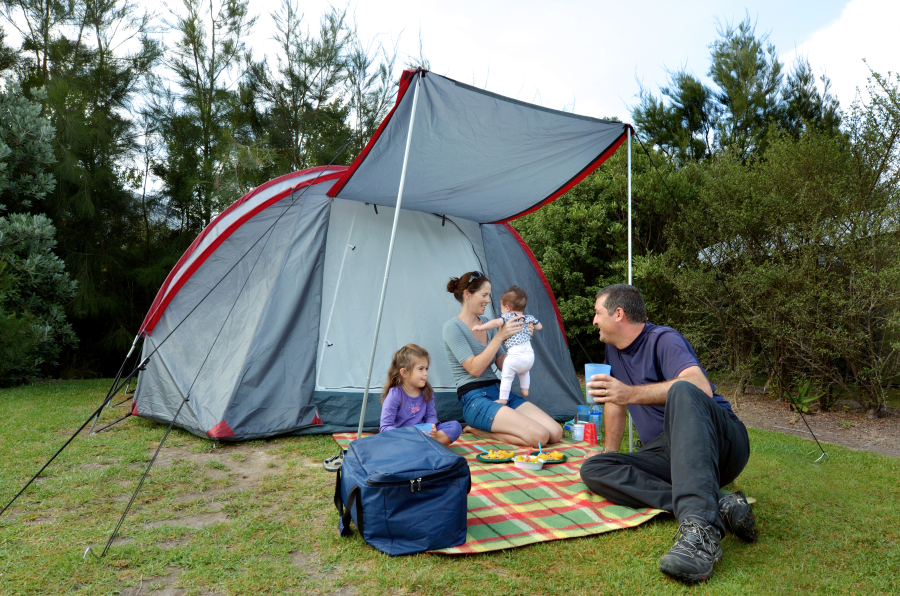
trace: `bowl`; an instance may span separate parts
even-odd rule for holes
[[[518,468],[530,470],[541,470],[545,462],[540,462],[518,461],[514,461],[516,467]]]

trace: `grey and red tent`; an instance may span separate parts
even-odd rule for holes
[[[195,434],[221,440],[242,440],[287,433],[321,433],[378,427],[378,396],[393,352],[406,343],[418,343],[431,353],[430,381],[435,388],[438,413],[442,419],[462,419],[442,340],[442,323],[459,313],[459,305],[445,289],[449,278],[477,269],[491,278],[495,302],[486,315],[499,314],[497,300],[504,289],[515,283],[529,292],[528,312],[542,321],[545,328],[534,335],[535,358],[530,399],[557,420],[568,418],[584,399],[571,362],[556,300],[532,252],[508,222],[559,197],[595,169],[625,141],[631,126],[543,108],[496,95],[420,69],[403,72],[396,104],[352,165],[313,168],[277,178],[240,198],[205,228],[168,275],[140,329],[146,363],[135,392],[133,414],[168,423],[172,421]]]

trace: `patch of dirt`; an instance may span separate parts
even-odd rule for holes
[[[315,554],[306,554],[296,550],[291,553],[293,565],[307,572],[310,581],[333,580],[337,575],[339,570],[335,567],[323,567],[321,562]],[[355,596],[357,592],[349,585],[345,585],[334,591],[328,593],[333,596]]]
[[[864,410],[854,401],[841,401],[829,411],[804,414],[806,424],[799,414],[791,409],[790,405],[770,396],[756,392],[744,394],[735,398],[735,388],[726,386],[719,387],[720,392],[730,401],[735,412],[746,426],[785,433],[813,440],[813,434],[820,442],[837,444],[859,451],[868,451],[894,457],[900,457],[900,410],[889,407],[882,417],[872,420],[867,418]]]
[[[257,445],[249,445],[245,443],[233,444],[220,444],[213,450],[197,453],[187,446],[164,446],[153,467],[169,467],[177,460],[194,462],[202,466],[204,473],[212,478],[228,476],[234,480],[228,490],[238,490],[258,487],[264,478],[284,471],[279,457],[267,453]],[[151,458],[155,446],[147,450]]]
[[[166,576],[161,576],[145,579],[141,579],[137,585],[121,589],[118,593],[122,596],[183,596],[187,591],[183,588],[177,588],[175,586],[180,575],[180,570],[175,570]],[[218,596],[217,592],[201,591],[199,596]]]
[[[283,465],[278,456],[268,454],[258,445],[242,444],[219,444],[215,449],[198,453],[183,445],[164,445],[153,467],[164,468],[183,461],[193,462],[200,466],[203,474],[213,479],[229,477],[232,481],[228,491],[254,488],[261,485],[265,478],[283,471]],[[228,516],[221,510],[225,503],[211,502],[208,507],[208,512],[179,516],[147,523],[146,527],[182,526],[193,529],[198,529],[211,525],[230,522]],[[202,495],[183,495],[178,502],[187,502],[201,499],[212,500],[223,491],[208,491]],[[155,452],[156,446],[148,447],[148,458]]]
[[[207,513],[188,515],[171,519],[155,521],[146,523],[145,527],[152,528],[170,526],[180,526],[192,529],[200,529],[207,526],[222,523],[227,523],[229,520],[226,514],[221,512],[216,512],[212,513]]]

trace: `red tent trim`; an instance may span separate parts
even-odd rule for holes
[[[210,429],[207,433],[210,437],[215,439],[231,437],[235,436],[235,434],[227,422],[223,420]]]
[[[170,272],[157,295],[138,332],[145,336],[149,336],[170,302],[190,277],[220,245],[248,220],[270,206],[289,196],[298,189],[339,178],[344,173],[345,165],[313,168],[279,177],[255,189],[234,203],[216,217],[191,244]],[[215,227],[217,223],[247,201],[264,190],[287,179],[327,170],[337,170],[329,174],[324,174],[312,179],[303,181],[275,195],[251,209],[218,235],[214,241],[182,273],[182,268]],[[173,285],[173,280],[180,274],[178,279]]]
[[[336,182],[328,192],[327,195],[334,198],[343,188],[361,165],[391,119],[395,111],[400,104],[407,91],[413,76],[420,72],[424,74],[429,71],[422,69],[412,69],[403,71],[399,85],[397,97],[395,104],[366,145],[361,153],[358,155],[342,178]]]
[[[555,200],[579,183],[608,159],[621,145],[626,139],[629,130],[633,135],[633,128],[626,124],[626,131],[611,145],[589,164],[580,172],[547,198],[537,203],[528,209],[510,217],[491,223],[502,224],[511,221],[530,213]]]
[[[531,249],[524,240],[509,223],[503,223],[504,227],[511,232],[531,262],[539,276],[545,288],[551,299],[556,315],[558,323],[567,347],[568,343],[562,318],[558,306],[557,301],[548,281]]]

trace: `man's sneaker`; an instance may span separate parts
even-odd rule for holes
[[[712,576],[714,564],[722,559],[722,551],[720,545],[720,538],[716,529],[700,518],[690,516],[681,521],[675,537],[675,545],[660,559],[660,571],[674,578],[687,583],[694,583],[708,580]]]
[[[752,508],[741,490],[721,497],[718,504],[718,512],[723,524],[727,530],[733,533],[736,537],[745,542],[751,543],[758,541],[758,533]]]
[[[345,455],[347,451],[346,449],[342,449],[339,455],[334,456],[327,458],[323,460],[323,465],[324,469],[330,472],[336,472],[341,469],[343,460]]]

